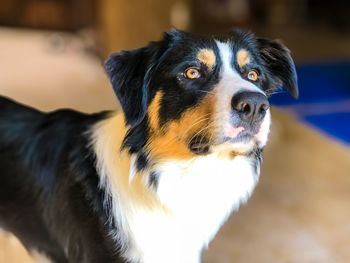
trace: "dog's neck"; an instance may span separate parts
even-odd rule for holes
[[[171,262],[195,263],[200,262],[200,254],[214,236],[233,210],[235,210],[248,199],[257,181],[258,175],[253,167],[251,158],[244,156],[237,156],[233,158],[223,157],[216,153],[188,160],[167,160],[153,167],[160,175],[157,189],[150,188],[146,179],[150,171],[146,169],[142,172],[135,171],[132,158],[127,151],[117,151],[120,149],[127,131],[122,114],[115,114],[95,126],[92,136],[94,150],[96,155],[98,172],[101,180],[100,185],[106,192],[111,203],[107,201],[111,222],[116,223],[117,228],[111,230],[118,243],[126,248],[125,257],[131,261],[146,263]]]

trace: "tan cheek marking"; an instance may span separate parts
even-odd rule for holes
[[[216,61],[216,57],[214,51],[210,49],[201,49],[197,54],[197,59],[201,62],[208,66],[209,69],[212,69],[215,65]]]
[[[158,91],[155,96],[148,108],[148,114],[150,127],[153,129],[158,129],[159,125],[158,121],[159,119],[159,114],[160,102],[163,95],[163,93],[162,91]]]
[[[248,51],[244,49],[240,49],[237,53],[237,62],[240,68],[242,68],[246,65],[250,63],[250,55]]]
[[[215,99],[213,95],[208,95],[200,105],[185,112],[181,118],[181,119],[168,123],[164,128],[158,131],[154,131],[149,140],[147,147],[152,157],[156,161],[170,159],[188,160],[196,156],[187,148],[187,143],[191,135],[201,131],[209,136],[212,136],[214,127],[210,127],[208,126],[212,120],[212,117],[214,113],[214,107]]]

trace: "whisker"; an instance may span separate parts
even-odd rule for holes
[[[213,92],[201,90],[198,90],[201,92],[213,95],[215,95],[215,93]]]
[[[285,93],[285,91],[274,91],[276,92],[267,93],[267,96],[271,96],[277,94]]]
[[[265,94],[269,96],[276,94],[283,93],[285,93],[285,90],[281,89],[280,89],[270,88],[272,89],[268,89],[263,92],[267,93]]]
[[[197,119],[189,128],[188,127],[184,133],[182,133],[182,138],[181,136],[182,140],[192,128],[196,125],[202,122],[211,119],[208,117],[207,116],[211,115],[211,113],[207,113],[209,114],[206,114]]]
[[[263,91],[266,92],[266,93],[272,91],[276,90],[273,88],[271,88]]]
[[[206,126],[198,131],[193,135],[191,137],[189,141],[190,141],[195,137],[201,133],[212,127],[212,126],[216,123],[212,122],[210,123]]]

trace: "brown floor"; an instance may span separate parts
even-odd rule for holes
[[[270,143],[266,150],[261,181],[253,197],[223,228],[204,256],[204,263],[270,263],[274,262],[289,263],[350,263],[350,150],[339,144],[298,123],[293,117],[279,110],[275,110],[273,116],[274,120]],[[7,95],[45,110],[68,106],[85,111],[93,111],[114,108],[116,104],[114,97],[98,61],[81,52],[81,42],[72,36],[64,36],[58,49],[52,49],[52,37],[55,42],[57,36],[51,34],[15,32],[0,28],[0,94]],[[32,262],[16,239],[0,232],[0,262],[13,263],[28,263]]]

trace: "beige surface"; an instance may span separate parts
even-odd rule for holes
[[[324,263],[343,263],[350,262],[350,154],[348,149],[300,125],[289,116],[279,111],[274,113],[274,123],[270,144],[266,150],[261,181],[253,197],[224,227],[205,255],[204,262],[209,263]],[[49,47],[51,34],[16,32],[0,29],[0,94],[5,94],[45,110],[69,106],[85,111],[96,111],[115,107],[115,99],[98,61],[81,52],[79,40],[67,36],[64,47],[60,52],[53,52]],[[31,263],[27,255],[14,238],[7,239],[5,234],[0,233],[0,262],[13,263]]]
[[[52,32],[40,32],[28,30],[19,30],[17,31],[0,27],[0,94],[12,97],[20,101],[40,108],[44,110],[51,110],[60,107],[73,107],[85,111],[96,111],[115,107],[116,103],[114,95],[101,65],[103,62],[92,56],[84,52],[84,44],[78,37],[71,35]]]
[[[13,236],[4,232],[0,231],[0,262],[3,263],[7,262],[10,263],[34,263],[29,256],[27,252],[22,246],[18,240]]]

